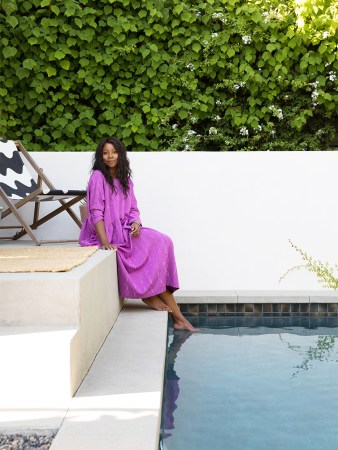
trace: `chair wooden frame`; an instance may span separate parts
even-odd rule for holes
[[[0,196],[8,207],[0,213],[0,218],[3,219],[11,214],[15,216],[20,225],[16,226],[0,226],[0,229],[22,229],[12,236],[4,237],[0,237],[0,239],[11,239],[16,240],[27,234],[28,234],[35,244],[39,246],[44,243],[77,242],[73,240],[39,240],[33,230],[37,229],[41,225],[64,211],[66,211],[78,226],[81,228],[82,224],[78,217],[70,207],[86,197],[86,194],[76,196],[69,194],[72,199],[68,201],[62,199],[54,200],[60,202],[60,206],[39,219],[40,207],[40,200],[33,200],[43,193],[42,185],[43,183],[51,190],[56,190],[56,188],[39,167],[20,141],[14,141],[17,148],[28,162],[37,175],[37,182],[38,188],[26,197],[15,202],[7,196],[0,185]],[[29,225],[18,209],[30,202],[35,202],[33,217],[33,222]]]

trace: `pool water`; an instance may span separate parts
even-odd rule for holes
[[[338,318],[274,318],[219,317],[193,323],[201,328],[200,334],[169,329],[166,375],[164,391],[160,449],[169,450],[333,450],[338,449]]]

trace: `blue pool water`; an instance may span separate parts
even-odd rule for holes
[[[197,324],[202,332],[192,334],[188,332],[169,330],[166,378],[165,382],[160,449],[170,450],[338,450],[338,318],[301,318],[284,317],[273,318],[219,317],[204,318]]]

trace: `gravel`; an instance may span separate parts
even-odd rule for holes
[[[0,450],[48,450],[50,447],[55,436],[55,432],[54,434],[33,434],[29,435],[15,434],[0,434]]]

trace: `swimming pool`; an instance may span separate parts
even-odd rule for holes
[[[192,334],[188,332],[169,329],[166,375],[164,393],[160,449],[167,450],[333,450],[338,447],[338,317],[194,317],[192,322],[201,328],[201,332]]]

